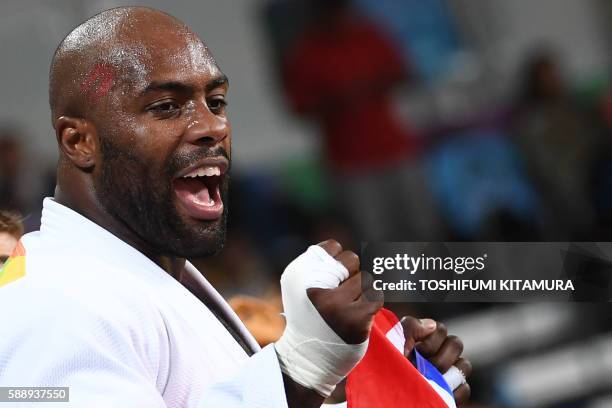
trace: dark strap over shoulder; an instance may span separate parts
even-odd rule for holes
[[[255,340],[226,301],[191,263],[186,262],[184,269],[184,273],[181,274],[181,283],[195,296],[212,312],[250,357],[261,349]]]

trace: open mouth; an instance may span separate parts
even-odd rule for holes
[[[223,160],[209,160],[187,170],[185,174],[174,179],[173,184],[174,189],[180,203],[191,217],[201,220],[206,220],[210,221],[219,219],[222,215],[223,211],[223,200],[222,202],[220,187],[227,168],[227,161]]]

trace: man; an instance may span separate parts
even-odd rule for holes
[[[368,300],[361,290],[358,257],[331,240],[312,247],[288,266],[281,283],[287,325],[281,340],[261,350],[226,303],[186,258],[212,255],[222,247],[226,230],[228,174],[231,155],[231,128],[225,111],[228,82],[202,41],[181,22],[164,13],[147,8],[125,7],[101,12],[72,31],[57,48],[50,69],[50,106],[60,152],[56,196],[45,200],[40,231],[22,238],[21,269],[13,272],[14,279],[1,289],[0,308],[17,312],[4,319],[0,343],[0,386],[70,386],[71,407],[318,407],[364,354],[372,319],[382,303]],[[407,320],[407,336],[432,348],[432,358],[460,365],[460,343],[430,321]]]
[[[0,210],[0,269],[12,253],[17,244],[17,242],[23,233],[23,226],[19,217],[12,213]]]

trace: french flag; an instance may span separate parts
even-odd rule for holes
[[[348,408],[383,408],[394,407],[415,408],[456,408],[452,391],[438,370],[415,350],[416,358],[416,368],[403,354],[405,339],[402,326],[395,314],[387,309],[381,309],[376,316],[370,336],[368,349],[363,359],[348,375],[346,389]]]

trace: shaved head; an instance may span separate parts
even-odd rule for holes
[[[231,144],[231,127],[225,110],[228,82],[202,40],[182,22],[164,12],[142,7],[119,7],[97,14],[77,27],[64,38],[55,52],[50,69],[49,97],[53,123],[60,150],[56,199],[88,217],[150,256],[199,257],[215,253],[224,243],[229,177],[225,174],[229,167]]]
[[[147,66],[151,64],[154,57],[152,50],[160,45],[163,39],[188,43],[195,61],[190,63],[214,62],[204,43],[181,21],[170,15],[154,9],[143,7],[119,7],[104,11],[90,18],[71,31],[60,43],[54,54],[50,68],[49,89],[49,99],[53,123],[59,116],[66,115],[86,118],[90,112],[110,91],[146,82]],[[190,61],[180,61],[184,64]]]

